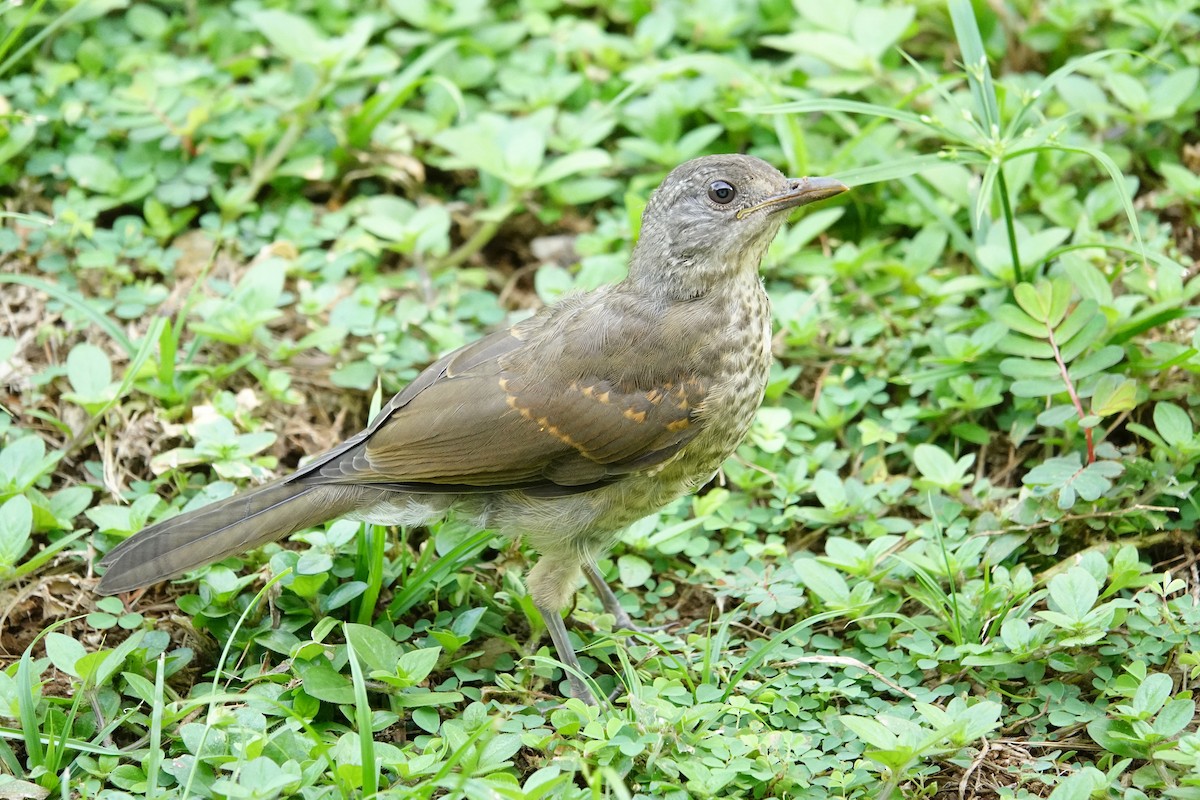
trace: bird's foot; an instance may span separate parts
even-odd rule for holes
[[[634,622],[632,618],[622,609],[620,613],[614,614],[613,632],[627,631],[644,634],[649,634],[665,632],[677,626],[677,623],[668,623],[657,625],[644,625]]]

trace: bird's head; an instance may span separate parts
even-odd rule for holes
[[[757,271],[763,255],[784,222],[789,210],[845,192],[849,187],[831,178],[788,178],[769,163],[752,156],[731,154],[701,157],[686,162],[671,171],[651,197],[644,212],[641,237],[631,262],[631,277],[637,279],[658,277],[689,283],[695,280],[697,292],[725,275]]]

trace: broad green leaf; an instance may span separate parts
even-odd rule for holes
[[[1195,444],[1195,431],[1193,419],[1184,411],[1174,404],[1164,401],[1156,404],[1153,413],[1153,419],[1155,428],[1166,444],[1176,449]]]
[[[112,386],[112,370],[108,356],[101,348],[86,342],[73,347],[67,358],[67,375],[75,394],[85,400],[93,401],[103,397]]]
[[[354,704],[354,690],[349,679],[335,670],[324,656],[319,656],[311,661],[295,660],[294,665],[301,678],[304,692],[313,698],[325,702],[339,704]]]
[[[250,20],[263,36],[271,43],[272,47],[288,59],[304,63],[320,63],[328,61],[336,56],[336,50],[329,39],[319,32],[307,18],[279,9],[265,9],[252,12],[249,16]]]
[[[1137,384],[1134,380],[1111,374],[1105,374],[1100,376],[1093,390],[1093,395],[1091,399],[1091,412],[1101,418],[1132,409],[1136,406]]]
[[[1068,372],[1073,381],[1078,381],[1107,369],[1121,362],[1125,356],[1125,352],[1123,348],[1114,345],[1110,345],[1090,354],[1069,367]]]
[[[1040,322],[1020,308],[1006,303],[996,308],[994,313],[997,320],[1010,328],[1008,329],[1039,339],[1047,339],[1049,331],[1044,323]]]
[[[1021,356],[1028,359],[1043,360],[1054,359],[1055,351],[1050,342],[1009,333],[998,343],[998,349],[1005,353],[1016,356]],[[1005,371],[1002,365],[1001,372]]]
[[[1060,280],[1038,282],[1037,286],[1022,282],[1013,288],[1014,298],[1023,310],[1033,319],[1049,328],[1055,328],[1062,320],[1068,307],[1072,289],[1068,282]]]
[[[1044,380],[1056,380],[1061,387],[1062,380],[1060,367],[1056,362],[1047,360],[1038,360],[1015,358],[1006,358],[1000,362],[999,369],[1002,374],[1015,379]]]
[[[1063,404],[1051,407],[1040,413],[1037,418],[1038,424],[1047,427],[1060,427],[1067,421],[1078,417],[1078,413],[1072,404]]]
[[[29,549],[33,523],[33,508],[26,496],[18,494],[6,501],[0,508],[0,576],[9,568],[14,567]]]
[[[1164,738],[1169,738],[1178,734],[1191,724],[1196,714],[1196,702],[1181,696],[1166,703],[1162,711],[1157,714],[1153,724],[1154,733]]]
[[[915,447],[913,453],[913,463],[924,478],[946,491],[957,491],[967,482],[966,474],[974,460],[974,454],[969,454],[957,460],[940,447],[925,442]]]
[[[1104,775],[1094,768],[1086,768],[1081,771],[1067,776],[1061,780],[1050,794],[1047,800],[1088,800],[1092,797],[1094,792],[1108,785],[1108,782]],[[1090,773],[1095,773],[1102,782],[1098,786],[1097,779]],[[1089,733],[1092,733],[1092,723],[1088,727]],[[1093,738],[1100,742],[1093,733]]]
[[[856,41],[864,47],[873,59],[878,60],[900,40],[915,18],[917,8],[910,6],[886,7],[874,7],[858,4],[851,31]]]
[[[408,685],[415,685],[425,680],[436,665],[443,649],[439,647],[430,647],[417,649],[403,654],[394,668],[396,673],[403,678]]]
[[[899,746],[900,742],[896,735],[875,719],[852,715],[840,715],[838,718],[841,723],[867,744],[879,750],[890,750]]]
[[[1175,69],[1167,74],[1156,84],[1150,88],[1148,100],[1154,119],[1169,119],[1177,113],[1180,106],[1195,97],[1197,86],[1200,81],[1200,68],[1194,65]]]
[[[354,651],[368,670],[377,670],[392,674],[400,657],[399,647],[392,637],[370,626],[353,623],[345,623],[346,638],[352,643]]]
[[[1077,304],[1061,325],[1056,326],[1054,334],[1057,344],[1061,347],[1065,345],[1084,328],[1092,318],[1100,315],[1098,302],[1091,299],[1085,299]]]
[[[618,572],[621,583],[627,588],[634,588],[642,586],[649,580],[653,573],[650,563],[640,556],[629,554],[624,554],[618,558]]]
[[[63,455],[62,451],[55,451],[46,456],[44,441],[39,436],[27,435],[10,442],[0,450],[0,490],[14,494],[22,491],[50,472]]]
[[[798,558],[793,561],[793,567],[801,579],[805,587],[825,603],[838,607],[844,607],[850,603],[850,591],[845,579],[838,571],[811,558]]]
[[[111,195],[119,192],[122,184],[121,174],[111,160],[92,153],[73,153],[66,158],[65,166],[68,174],[79,186],[98,193]]]
[[[1009,390],[1015,397],[1043,397],[1056,395],[1066,391],[1065,385],[1061,379],[1024,379],[1015,381],[1010,385]]]
[[[1173,685],[1171,677],[1163,673],[1154,673],[1147,676],[1139,685],[1132,699],[1132,706],[1135,712],[1141,715],[1151,716],[1158,713],[1170,696]]]
[[[1130,110],[1140,115],[1145,115],[1150,109],[1149,96],[1142,82],[1128,73],[1114,70],[1107,73],[1106,78],[1109,89],[1119,102]]]
[[[1071,363],[1084,351],[1098,342],[1107,325],[1107,321],[1103,314],[1096,314],[1087,320],[1082,330],[1064,345],[1060,343],[1060,354],[1065,363]]]
[[[1099,586],[1093,576],[1081,567],[1076,566],[1053,577],[1049,584],[1051,607],[1055,608],[1073,619],[1080,620],[1094,607],[1099,595]]]
[[[611,163],[611,158],[605,151],[597,149],[587,149],[559,156],[541,169],[537,176],[535,183],[540,186],[555,182],[580,173],[597,171],[607,168]]]
[[[87,656],[87,650],[78,639],[53,631],[44,638],[47,655],[53,665],[63,673],[76,677],[80,677],[79,662]]]

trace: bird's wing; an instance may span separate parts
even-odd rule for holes
[[[707,385],[678,364],[646,357],[656,350],[649,341],[637,345],[613,336],[609,353],[603,343],[588,345],[586,353],[571,352],[572,333],[586,327],[589,306],[569,309],[549,321],[496,333],[447,356],[427,369],[381,411],[368,429],[306,467],[295,477],[335,482],[389,484],[401,488],[457,491],[506,487],[581,490],[627,472],[652,467],[673,455],[697,434],[701,426],[694,413],[704,402]],[[642,365],[632,373],[626,367],[631,358]]]

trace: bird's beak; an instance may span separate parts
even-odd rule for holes
[[[805,205],[837,195],[849,190],[848,186],[836,179],[816,177],[804,177],[790,180],[787,191],[767,198],[759,203],[739,211],[736,217],[740,219],[758,210],[765,209],[770,213],[786,210]]]

